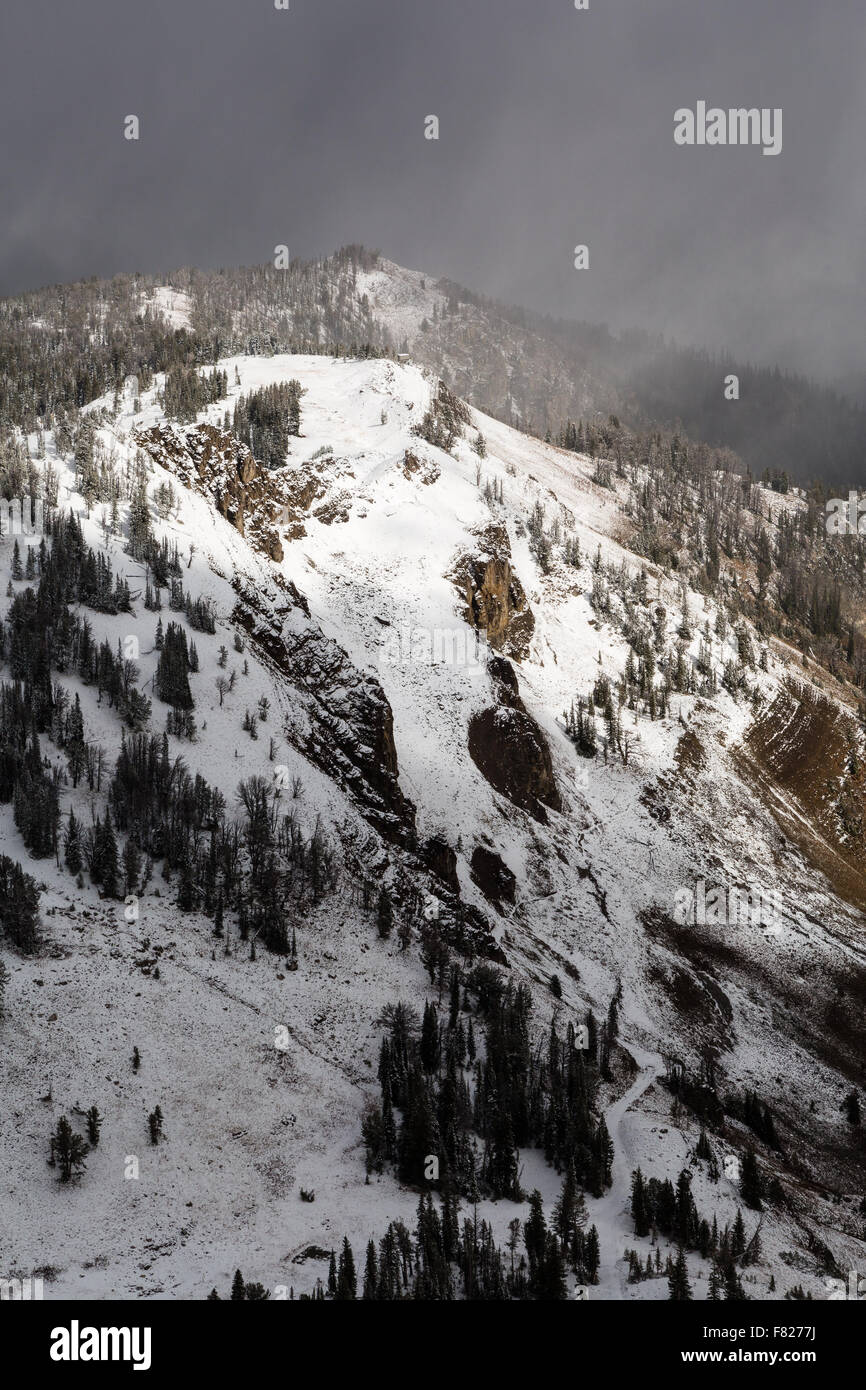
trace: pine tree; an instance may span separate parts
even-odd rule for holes
[[[738,1259],[744,1252],[746,1244],[745,1229],[741,1210],[738,1208],[731,1235],[731,1252],[734,1259]]]
[[[37,948],[40,923],[39,914],[39,893],[34,879],[23,871],[21,865],[7,856],[0,854],[0,924],[15,947],[22,952],[31,953]]]
[[[554,1225],[566,1255],[573,1251],[575,1242],[577,1206],[577,1183],[573,1159],[567,1168],[560,1197],[554,1209],[553,1218]]]
[[[441,1054],[438,1019],[435,1007],[425,1000],[420,1048],[420,1053],[422,1065],[427,1073],[433,1073],[438,1070]]]
[[[725,1301],[747,1301],[743,1287],[738,1275],[734,1262],[731,1260],[726,1264],[724,1272],[724,1295]]]
[[[6,989],[7,989],[10,977],[9,972],[3,961],[0,959],[0,1018],[4,1017],[5,1007]]]
[[[125,896],[137,894],[141,870],[141,856],[139,848],[134,838],[130,835],[126,841],[123,853]]]
[[[155,677],[155,684],[160,699],[177,710],[191,710],[194,706],[188,678],[189,656],[185,630],[172,621],[166,630]]]
[[[763,1207],[763,1198],[765,1194],[765,1186],[757,1162],[754,1151],[750,1146],[745,1152],[743,1157],[740,1184],[741,1195],[747,1206],[754,1210],[761,1211]]]
[[[103,1117],[99,1113],[98,1108],[94,1105],[87,1112],[86,1117],[88,1138],[92,1147],[98,1146]]]
[[[377,929],[380,938],[386,939],[390,936],[393,926],[393,914],[390,896],[385,888],[382,888],[379,896],[377,914]]]
[[[684,1252],[680,1247],[669,1278],[669,1301],[687,1301],[692,1299],[692,1292],[688,1277],[688,1270]]]
[[[538,1296],[546,1301],[563,1300],[567,1297],[567,1286],[565,1274],[565,1265],[560,1244],[554,1233],[548,1233],[543,1266],[539,1280]]]
[[[73,1177],[78,1177],[85,1168],[84,1159],[89,1151],[89,1147],[82,1137],[74,1133],[66,1116],[62,1116],[58,1121],[55,1133],[51,1141],[52,1158],[59,1165],[60,1171],[59,1177],[61,1182],[69,1182]]]
[[[134,559],[143,560],[147,558],[152,544],[150,513],[147,492],[147,478],[143,476],[137,480],[130,504],[129,513],[129,553]]]
[[[357,1297],[357,1284],[353,1252],[347,1237],[344,1237],[338,1268],[336,1295],[338,1300],[351,1300]]]
[[[70,815],[64,837],[63,843],[65,864],[72,874],[81,873],[81,828],[75,818],[75,814],[70,805]]]
[[[650,1219],[647,1205],[645,1185],[641,1171],[639,1167],[635,1172],[632,1180],[631,1213],[635,1228],[635,1234],[641,1237],[646,1237],[649,1232]]]
[[[378,1295],[378,1269],[376,1251],[374,1242],[371,1238],[367,1243],[363,1289],[363,1300],[375,1300]]]
[[[114,898],[118,897],[119,872],[117,844],[108,808],[107,807],[101,828],[97,820],[96,833],[99,874],[98,880],[104,896]]]
[[[246,1295],[245,1284],[240,1269],[237,1269],[234,1276],[231,1292],[231,1301],[245,1301]]]
[[[547,1243],[547,1228],[543,1212],[543,1200],[540,1192],[536,1188],[530,1196],[530,1217],[524,1225],[524,1241],[529,1262],[531,1284],[536,1279],[538,1270],[543,1261]]]
[[[594,1285],[598,1283],[598,1271],[600,1264],[600,1245],[597,1227],[593,1225],[587,1233],[584,1246],[583,1263],[587,1283]]]

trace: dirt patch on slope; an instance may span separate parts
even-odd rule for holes
[[[866,766],[859,752],[861,740],[854,719],[832,701],[810,688],[790,680],[770,706],[755,719],[734,759],[741,776],[755,787],[786,833],[813,866],[822,872],[838,895],[862,911],[866,910]]]

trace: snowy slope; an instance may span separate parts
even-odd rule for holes
[[[288,487],[314,466],[320,486],[297,536],[285,530],[278,563],[258,552],[200,493],[181,487],[178,509],[155,526],[181,548],[185,588],[214,602],[216,635],[197,633],[196,741],[172,747],[232,801],[240,777],[271,774],[268,737],[277,738],[276,761],[303,784],[295,805],[306,834],[320,817],[341,861],[341,888],[303,924],[298,973],[266,954],[224,957],[206,919],[178,914],[171,889],[155,875],[134,919],[44,860],[29,867],[41,883],[48,950],[36,959],[11,957],[0,1140],[4,1216],[1,1266],[18,1271],[53,1266],[53,1296],[202,1297],[243,1265],[245,1277],[309,1292],[327,1268],[307,1247],[333,1248],[348,1234],[357,1251],[395,1215],[410,1223],[418,1198],[388,1175],[365,1182],[359,1115],[375,1089],[380,1012],[395,997],[423,1004],[430,984],[416,952],[379,940],[358,903],[352,873],[355,849],[391,873],[399,860],[340,778],[308,756],[301,736],[311,700],[252,639],[237,653],[239,591],[255,592],[264,614],[282,613],[282,638],[320,633],[381,686],[391,708],[401,791],[414,807],[419,838],[442,837],[455,851],[461,897],[486,919],[513,972],[537,991],[538,1022],[604,1011],[621,981],[620,1062],[603,1100],[617,1150],[612,1191],[589,1207],[602,1241],[601,1297],[666,1297],[665,1279],[627,1284],[624,1248],[650,1249],[634,1237],[627,1210],[631,1169],[675,1181],[699,1134],[687,1111],[674,1118],[662,1077],[671,1058],[694,1065],[711,1046],[731,1088],[755,1088],[788,1122],[800,1163],[783,1171],[796,1192],[787,1211],[766,1214],[752,1297],[780,1297],[793,1282],[823,1293],[823,1271],[808,1250],[807,1229],[816,1230],[843,1268],[864,1258],[856,1152],[840,1163],[840,1103],[852,1081],[840,1049],[818,1046],[805,1002],[864,970],[862,919],[784,836],[736,758],[755,711],[723,690],[712,700],[676,694],[665,720],[624,713],[630,757],[581,759],[564,731],[564,712],[604,673],[617,682],[630,651],[621,628],[593,608],[594,567],[646,573],[651,604],[665,609],[664,632],[672,642],[681,619],[680,587],[628,550],[629,525],[617,493],[593,482],[593,466],[477,413],[448,452],[413,433],[434,400],[438,383],[413,363],[281,356],[225,360],[230,394],[198,417],[217,426],[239,393],[296,378],[303,388],[301,437],[293,439],[283,473]],[[562,807],[537,818],[494,789],[469,752],[471,720],[493,702],[487,635],[469,624],[454,572],[492,526],[502,529],[535,624],[523,658],[512,660],[524,706],[546,736]],[[676,891],[700,878],[776,892],[773,925],[727,924],[689,952],[670,930]],[[61,1191],[43,1159],[58,1114],[99,1103],[105,1134],[81,1184]],[[375,271],[361,285],[398,337],[437,303],[437,291]],[[158,380],[135,414],[130,392],[99,436],[121,472],[140,450],[143,433],[162,422]],[[86,535],[140,591],[144,576],[75,490],[74,472],[47,437],[47,457],[60,471],[60,503],[81,515]],[[112,644],[137,637],[142,686],[154,677],[154,616],[136,601],[134,615],[88,615]],[[579,568],[557,557],[545,575],[531,552],[529,528],[537,504],[581,545]],[[479,844],[495,852],[517,877],[516,901],[497,910],[474,880],[470,858]],[[120,727],[90,689],[79,689],[88,733],[116,757]],[[734,1185],[709,1183],[696,1165],[698,1204],[731,1221],[739,1203]],[[561,1181],[536,1152],[523,1154],[523,1184],[554,1202]],[[767,708],[790,673],[781,647],[753,675]],[[717,610],[706,596],[690,592],[692,659]],[[8,806],[0,809],[0,851],[26,859]],[[166,1144],[149,1148],[144,1118],[157,1101],[166,1115]],[[215,684],[224,643],[238,682],[222,704]],[[240,722],[266,696],[270,717],[253,743]],[[482,1203],[499,1236],[522,1205]],[[86,818],[99,798],[65,788],[62,801]],[[176,293],[153,300],[179,326],[187,310]],[[732,633],[710,639],[719,672],[735,647]],[[178,475],[149,460],[151,494]],[[690,1256],[699,1293],[709,1266]],[[290,1051],[273,1046],[277,1028],[289,1029]],[[307,601],[309,616],[285,599],[293,588]],[[140,1159],[140,1178],[125,1177],[130,1155]],[[552,973],[562,981],[561,1003],[547,989]],[[316,1188],[316,1203],[301,1203],[299,1188]],[[651,908],[666,920],[649,930]]]

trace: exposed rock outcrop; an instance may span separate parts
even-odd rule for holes
[[[376,678],[356,668],[344,650],[309,621],[299,622],[294,617],[300,596],[281,583],[287,601],[279,607],[265,602],[253,587],[235,582],[239,600],[232,617],[304,695],[305,728],[296,730],[296,738],[306,755],[354,796],[369,818],[387,838],[406,843],[414,837],[415,807],[401,792],[391,706]]]
[[[256,550],[279,563],[284,555],[283,540],[293,541],[306,535],[306,523],[311,516],[324,524],[349,521],[353,495],[340,484],[355,478],[348,463],[326,454],[289,469],[268,469],[257,462],[249,449],[230,431],[209,423],[186,426],[163,424],[136,433],[136,444],[189,488],[206,497]]]
[[[495,705],[473,716],[469,725],[469,753],[476,765],[494,789],[541,822],[546,821],[545,806],[557,811],[561,809],[561,800],[554,777],[550,750],[544,733],[523,706],[515,673],[509,662],[503,658],[492,658],[488,667],[497,701]]]
[[[435,835],[419,846],[415,830],[416,808],[401,790],[391,707],[375,676],[356,669],[347,654],[311,621],[306,599],[282,574],[274,573],[268,592],[237,579],[233,620],[246,631],[260,653],[287,677],[297,697],[282,732],[304,755],[350,795],[387,850],[381,859],[401,864],[405,881],[418,887],[422,881],[440,902],[435,921],[430,926],[453,951],[508,964],[482,911],[460,900],[455,851],[443,838]]]
[[[501,902],[514,903],[516,893],[516,876],[507,866],[498,854],[482,845],[478,845],[473,852],[471,860],[471,871],[472,879],[487,899],[498,906]]]
[[[501,525],[492,525],[475,534],[479,545],[476,551],[459,557],[450,575],[465,603],[462,617],[474,628],[484,630],[490,647],[495,651],[517,660],[527,657],[535,625],[535,620],[519,578],[512,568],[510,542],[506,528]]]
[[[136,433],[136,443],[158,463],[176,475],[185,486],[198,492],[214,503],[221,514],[258,551],[279,563],[284,553],[277,527],[286,522],[288,500],[282,474],[261,467],[247,446],[241,443],[233,433],[217,426],[204,423],[193,426],[159,425]]]
[[[860,738],[853,715],[809,686],[789,679],[774,701],[758,715],[747,733],[742,750],[735,750],[734,758],[743,776],[754,785],[783,830],[817,869],[824,873],[839,896],[866,912],[866,770],[859,752]]]
[[[456,867],[457,859],[455,850],[441,836],[434,836],[425,841],[421,848],[421,858],[429,867],[434,874],[446,884],[457,895],[460,890]]]

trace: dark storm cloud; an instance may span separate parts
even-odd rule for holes
[[[272,0],[5,0],[0,35],[0,106],[4,135],[0,161],[0,292],[116,270],[245,263],[270,259],[277,242],[306,257],[354,240],[378,247],[394,259],[545,311],[650,329],[754,359],[778,360],[823,376],[864,374],[864,202],[866,198],[866,7],[858,0],[592,0],[586,13],[567,0],[291,0],[289,12],[275,11]],[[764,158],[759,148],[677,148],[673,112],[700,100],[722,107],[782,107],[784,142],[779,158]],[[139,143],[123,140],[123,117],[134,112],[142,123]],[[574,245],[588,243],[591,268],[578,273],[572,266]],[[441,140],[423,140],[427,114],[441,118]]]

